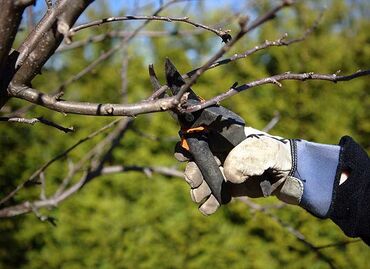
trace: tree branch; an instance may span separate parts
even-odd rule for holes
[[[48,11],[32,32],[28,36],[21,45],[18,50],[19,54],[18,58],[16,62],[16,68],[22,65],[31,52],[35,49],[40,40],[50,29],[57,19],[64,11],[69,1],[67,0],[59,0],[54,8],[48,8]]]
[[[149,177],[151,177],[153,173],[155,173],[163,175],[169,177],[176,177],[183,178],[184,176],[183,172],[176,169],[167,167],[159,166],[136,166],[138,165],[130,166],[117,165],[113,166],[108,166],[103,168],[101,172],[102,175],[113,174],[121,173],[131,171],[143,172],[144,173]]]
[[[276,125],[280,120],[280,114],[277,110],[274,114],[274,116],[262,130],[264,132],[268,132],[276,126]]]
[[[193,76],[182,86],[180,90],[176,95],[177,100],[180,101],[182,97],[186,92],[208,68],[228,51],[247,33],[268,21],[274,18],[279,11],[285,7],[292,5],[294,1],[290,0],[282,0],[281,4],[272,9],[257,19],[249,25],[247,25],[247,17],[240,17],[239,22],[241,28],[237,35],[233,38],[227,43],[212,57],[201,67],[197,70]]]
[[[2,70],[7,58],[16,35],[18,30],[19,25],[21,21],[24,10],[27,6],[34,4],[35,0],[22,1],[4,0],[0,0],[0,7],[1,5],[0,14],[0,33],[1,31],[0,40],[0,70]]]
[[[3,204],[13,197],[17,193],[27,184],[35,181],[40,175],[42,173],[52,164],[56,161],[68,155],[69,153],[80,145],[89,140],[111,128],[115,125],[120,121],[123,119],[119,118],[104,126],[98,130],[81,139],[77,142],[68,148],[64,151],[57,155],[53,158],[45,163],[34,172],[29,178],[19,185],[11,192],[5,197],[0,200],[0,205]]]
[[[133,171],[142,172],[149,176],[152,173],[160,174],[169,177],[183,177],[183,173],[172,168],[162,167],[129,166],[125,167],[121,166],[110,166],[102,169],[99,174],[85,173],[78,182],[65,191],[56,196],[51,197],[47,199],[39,200],[32,202],[27,201],[17,205],[7,207],[0,209],[0,218],[4,218],[11,217],[31,212],[35,209],[37,210],[44,207],[56,207],[58,204],[72,195],[82,188],[86,183],[92,179],[92,177],[96,177],[105,174],[120,173],[124,172]]]
[[[12,75],[11,68],[7,68],[8,57],[13,43],[15,39],[22,17],[24,11],[26,7],[30,5],[35,3],[35,0],[22,1],[4,0],[0,0],[0,54],[0,75],[1,73],[0,82],[0,108],[9,100],[6,90]]]
[[[103,53],[96,59],[87,66],[82,70],[75,75],[66,80],[64,83],[57,88],[56,92],[59,92],[63,90],[70,84],[79,79],[90,72],[97,66],[104,61],[108,59],[118,51],[124,47],[123,44],[130,42],[147,24],[151,22],[150,20],[147,20],[138,27],[129,35],[124,38],[120,43],[114,46],[110,49],[104,53]],[[154,12],[152,16],[156,16],[162,11],[173,4],[184,1],[190,1],[188,0],[174,0],[170,1],[166,4],[162,5]]]
[[[12,86],[11,89],[10,96],[26,100],[30,102],[47,108],[51,110],[69,114],[91,115],[98,116],[131,116],[153,112],[165,111],[174,107],[179,103],[175,97],[170,97],[149,101],[144,101],[134,104],[120,104],[77,102],[60,100],[54,96],[46,94],[25,86],[19,87]]]
[[[19,85],[29,84],[34,77],[40,73],[41,69],[45,63],[53,54],[63,39],[63,34],[55,30],[58,21],[62,21],[66,24],[71,26],[93,0],[76,0],[72,1],[64,0],[60,0],[60,4],[56,6],[48,11],[44,17],[31,33],[29,34],[28,38],[24,41],[19,49],[19,56],[16,63],[21,66],[16,70],[12,80],[12,84]]]
[[[265,49],[271,47],[288,46],[292,44],[304,41],[318,26],[324,12],[321,12],[311,27],[306,30],[302,36],[294,39],[286,40],[289,34],[285,33],[281,38],[273,41],[266,40],[263,44],[258,45],[253,48],[248,50],[243,53],[239,54],[235,54],[228,58],[215,62],[206,69],[209,70],[219,66],[224,65],[237,60],[245,58],[257,52]],[[200,68],[197,68],[183,75],[183,79],[187,79],[193,76]]]
[[[348,81],[360,77],[370,75],[370,69],[363,71],[361,70],[349,75],[339,76],[336,74],[316,74],[312,72],[308,73],[304,73],[298,74],[288,72],[281,74],[265,78],[248,83],[242,85],[237,87],[232,87],[226,92],[210,99],[198,105],[189,106],[186,110],[186,112],[193,112],[204,108],[213,105],[217,104],[225,99],[235,95],[242,91],[247,90],[254,87],[259,86],[266,84],[274,84],[282,88],[280,81],[287,80],[297,80],[301,81],[312,80],[321,80],[330,81],[335,83],[344,81]]]
[[[95,26],[99,26],[103,24],[108,23],[120,21],[135,20],[157,21],[174,22],[179,22],[189,24],[195,27],[204,29],[208,31],[212,32],[220,37],[226,44],[231,38],[229,34],[230,30],[218,30],[208,26],[198,23],[192,21],[187,17],[176,17],[154,16],[121,16],[119,17],[110,17],[93,21],[88,23],[82,24],[73,28],[69,30],[69,35],[72,36],[77,32],[84,29]]]
[[[66,133],[73,132],[75,128],[71,127],[67,128],[59,125],[42,117],[27,119],[28,118],[12,117],[0,117],[0,121],[4,121],[11,122],[28,124],[33,125],[36,123],[40,123],[53,127]]]
[[[335,269],[336,267],[333,260],[329,257],[320,251],[317,247],[307,240],[305,236],[299,231],[293,227],[289,224],[285,222],[277,216],[269,211],[268,209],[257,204],[251,201],[251,199],[247,197],[239,197],[237,199],[250,207],[254,210],[261,212],[275,221],[284,229],[289,233],[293,235],[297,240],[301,242],[310,249],[315,252],[317,256],[327,263],[330,267],[330,268]]]

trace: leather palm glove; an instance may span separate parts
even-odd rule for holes
[[[301,206],[316,216],[323,218],[327,216],[332,201],[333,191],[340,150],[340,146],[318,144],[302,140],[290,140],[268,134],[246,126],[245,133],[247,138],[230,151],[215,157],[227,183],[224,191],[230,192],[232,197],[245,196],[255,198],[273,195],[284,202]],[[188,161],[185,171],[185,179],[191,188],[190,192],[192,200],[199,204],[199,210],[206,215],[214,213],[220,205],[211,192],[198,167],[192,160],[191,155],[178,144],[175,150],[175,157],[180,161]]]

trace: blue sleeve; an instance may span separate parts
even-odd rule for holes
[[[327,216],[332,200],[334,185],[339,159],[340,147],[336,145],[329,145],[314,143],[302,140],[293,140],[292,146],[293,158],[293,176],[301,180],[303,184],[303,194],[299,205],[304,208],[316,216],[323,218]]]
[[[340,141],[339,146],[319,144],[301,140],[292,140],[293,169],[291,174],[296,178],[301,180],[303,185],[303,194],[301,198],[300,205],[314,215],[321,218],[329,218],[341,228],[347,236],[354,237],[359,237],[370,246],[370,159],[364,149],[354,141],[351,137],[345,136]],[[350,175],[343,184],[339,185],[340,178],[342,171],[347,171]]]

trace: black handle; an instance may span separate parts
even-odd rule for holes
[[[206,181],[212,192],[212,193],[220,204],[224,204],[229,202],[231,198],[229,192],[225,191],[226,185],[223,176],[217,163],[211,151],[207,142],[204,137],[187,137],[186,140],[189,146],[190,152],[193,157],[195,162],[199,168],[202,173],[204,180]]]

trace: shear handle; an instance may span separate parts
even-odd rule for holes
[[[210,149],[205,137],[197,134],[186,138],[191,153],[204,178],[210,188],[212,193],[220,204],[225,204],[229,202],[231,198],[230,194],[225,190],[226,186],[223,176],[219,167]]]

